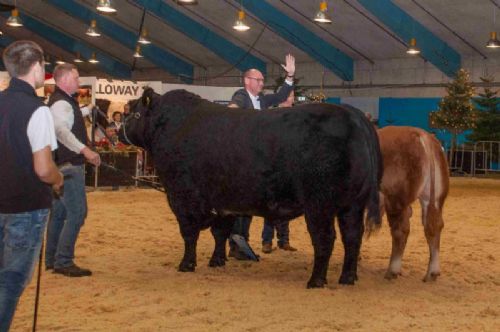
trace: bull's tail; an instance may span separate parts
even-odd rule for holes
[[[369,199],[366,207],[367,211],[365,222],[365,230],[367,237],[374,231],[380,229],[382,217],[381,218],[380,203],[379,188],[383,173],[383,162],[379,144],[378,136],[375,129],[371,124],[367,122],[369,135],[368,136],[369,141],[368,148],[370,163],[370,167],[373,171],[370,173],[369,184]]]

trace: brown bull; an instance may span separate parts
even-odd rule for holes
[[[423,130],[412,127],[398,127],[390,126],[378,130],[379,141],[384,163],[384,173],[381,185],[381,201],[387,214],[392,236],[392,252],[389,266],[385,276],[388,280],[396,277],[401,274],[401,263],[410,228],[409,221],[412,214],[411,203],[419,199],[422,211],[422,221],[430,253],[428,269],[423,281],[435,280],[440,273],[439,254],[441,231],[443,227],[442,209],[449,189],[449,180],[447,163],[439,141],[432,135]]]

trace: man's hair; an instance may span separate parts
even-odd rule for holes
[[[60,64],[55,67],[53,73],[53,77],[56,82],[57,82],[66,74],[72,71],[72,70],[76,70],[77,68],[74,64],[68,63],[63,63],[65,64]]]
[[[15,41],[6,48],[3,53],[3,61],[6,68],[11,77],[19,77],[28,74],[34,64],[38,62],[42,65],[44,60],[42,48],[35,42],[27,40],[22,40],[18,41]]]

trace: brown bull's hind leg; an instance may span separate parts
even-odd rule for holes
[[[421,202],[422,206],[422,220],[424,227],[425,234],[429,248],[429,260],[427,273],[423,279],[424,282],[431,281],[435,281],[440,274],[439,249],[440,251],[440,237],[444,224],[442,216],[442,209],[436,206],[432,203],[426,205]]]
[[[410,230],[410,225],[409,220],[412,213],[411,207],[409,205],[401,211],[395,212],[391,211],[387,213],[389,224],[390,224],[392,240],[392,251],[389,266],[384,277],[387,279],[394,279],[401,275],[401,271],[402,259]]]

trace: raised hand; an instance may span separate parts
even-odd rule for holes
[[[289,55],[286,55],[286,65],[281,64],[282,68],[286,71],[288,76],[293,76],[295,72],[295,58],[291,54],[287,54]]]

